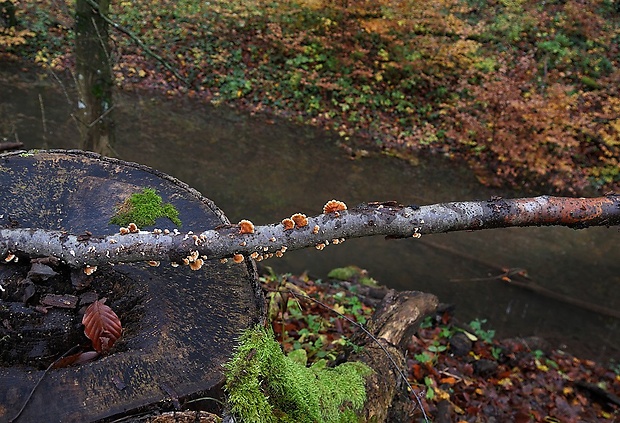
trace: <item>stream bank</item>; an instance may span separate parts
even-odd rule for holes
[[[190,100],[171,100],[149,93],[119,93],[117,99],[118,154],[120,158],[148,165],[178,178],[214,200],[234,222],[246,218],[261,225],[298,212],[314,215],[328,199],[337,198],[352,206],[361,202],[393,200],[406,204],[428,204],[447,201],[491,198],[496,195],[510,197],[537,194],[482,187],[472,173],[437,157],[418,158],[417,165],[373,153],[354,160],[340,148],[335,135],[268,116],[236,112],[224,107],[217,108]],[[592,228],[580,231],[563,228],[513,228],[473,233],[446,234],[406,241],[374,239],[356,239],[322,251],[298,251],[267,263],[279,272],[301,273],[307,270],[317,277],[324,277],[333,268],[354,264],[367,269],[390,287],[405,290],[412,289],[435,293],[444,302],[457,304],[457,313],[462,320],[485,319],[504,337],[537,335],[580,355],[603,361],[620,355],[620,325],[617,320],[546,298],[503,282],[501,268],[526,270],[533,281],[550,290],[614,309],[620,308],[620,299],[615,288],[620,282],[620,252],[617,247],[618,228]],[[51,77],[32,72],[24,73],[18,68],[4,73],[0,85],[0,108],[3,114],[2,136],[23,141],[27,148],[77,148],[78,133],[70,114],[73,106],[71,88],[61,88]]]

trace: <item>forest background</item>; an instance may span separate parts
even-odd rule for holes
[[[620,72],[618,66],[620,42],[620,3],[612,0],[579,1],[477,0],[453,0],[389,2],[382,0],[233,1],[158,0],[111,2],[110,17],[142,40],[185,79],[184,83],[124,34],[112,31],[115,84],[124,89],[152,89],[174,96],[198,97],[217,105],[228,104],[255,112],[267,112],[338,132],[343,146],[352,152],[375,149],[415,162],[421,153],[437,153],[468,163],[483,184],[528,187],[550,192],[586,194],[620,187]],[[3,1],[4,28],[0,35],[0,53],[4,60],[14,57],[27,58],[54,72],[69,72],[73,67],[73,5],[62,1]],[[5,13],[9,3],[15,16]]]
[[[611,0],[570,1],[486,0],[386,1],[312,0],[287,1],[245,0],[220,1],[176,0],[112,1],[109,16],[170,65],[168,69],[123,32],[111,30],[114,79],[118,89],[162,93],[170,97],[189,98],[287,118],[333,131],[339,135],[341,144],[355,156],[372,149],[416,163],[421,154],[439,154],[470,165],[481,182],[488,185],[519,186],[549,193],[587,194],[620,189],[620,73],[618,68],[620,41],[620,2]],[[548,416],[580,416],[587,420],[611,420],[614,415],[568,385],[564,374],[617,389],[619,368],[603,369],[592,362],[557,353],[547,356],[538,348],[526,356],[523,345],[499,346],[478,322],[476,354],[489,362],[515,354],[520,359],[501,364],[498,378],[468,384],[474,370],[464,369],[466,386],[437,372],[438,365],[459,366],[446,351],[456,331],[428,320],[415,347],[410,351],[409,370],[417,387],[425,387],[425,405],[436,414],[439,402],[448,400],[462,415],[475,416],[490,403],[509,421],[518,412],[542,422]],[[74,68],[74,3],[57,0],[0,0],[0,60],[19,64],[36,63],[52,75],[70,79]],[[355,318],[365,319],[371,310],[356,298],[335,295],[334,307],[350,307]],[[531,397],[536,382],[550,392],[531,410],[515,410],[513,405]],[[316,345],[337,343],[323,333],[300,346],[316,354],[329,354]],[[286,279],[264,275],[263,283],[272,285],[272,299]],[[291,278],[309,294],[319,286],[306,277]],[[289,333],[291,322],[278,334],[285,347],[297,348]],[[289,311],[290,315],[310,328],[314,318]]]

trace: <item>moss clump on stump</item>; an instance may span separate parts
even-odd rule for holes
[[[241,336],[240,344],[233,358],[225,367],[227,380],[225,386],[231,412],[246,423],[260,422],[277,423],[291,422],[326,423],[350,423],[359,421],[356,413],[363,407],[366,397],[364,378],[373,371],[361,362],[348,362],[329,369],[324,359],[306,368],[305,358],[285,356],[275,339],[272,330],[258,325],[254,328],[249,329]]]
[[[109,223],[121,226],[126,226],[130,223],[135,223],[139,228],[154,225],[157,218],[165,217],[169,218],[175,225],[181,226],[178,210],[170,203],[163,204],[161,196],[157,195],[155,189],[145,188],[142,192],[133,194],[120,205],[116,213]]]

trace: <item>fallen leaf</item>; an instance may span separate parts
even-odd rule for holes
[[[55,362],[52,367],[54,369],[69,367],[70,366],[83,364],[93,360],[99,356],[99,353],[95,351],[88,351],[85,352],[74,354],[60,359]]]
[[[105,354],[110,350],[116,341],[120,338],[122,331],[122,326],[119,318],[110,307],[104,304],[104,300],[98,300],[91,304],[86,310],[81,323],[85,326],[84,333],[93,342],[93,347],[97,352]]]

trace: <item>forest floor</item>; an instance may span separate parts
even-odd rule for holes
[[[563,351],[550,349],[544,339],[530,337],[495,340],[494,331],[483,327],[485,321],[457,322],[451,306],[441,305],[437,314],[427,317],[412,340],[407,351],[408,379],[415,391],[411,398],[416,404],[422,404],[431,421],[438,422],[611,422],[620,421],[620,362],[608,367],[592,361],[581,359]],[[261,279],[273,329],[286,353],[299,348],[305,349],[310,362],[320,359],[339,360],[347,349],[355,349],[349,340],[359,324],[364,324],[387,291],[359,268],[333,269],[328,280],[314,280],[307,275],[276,275],[264,270]],[[423,421],[422,413],[418,409],[415,421]]]

